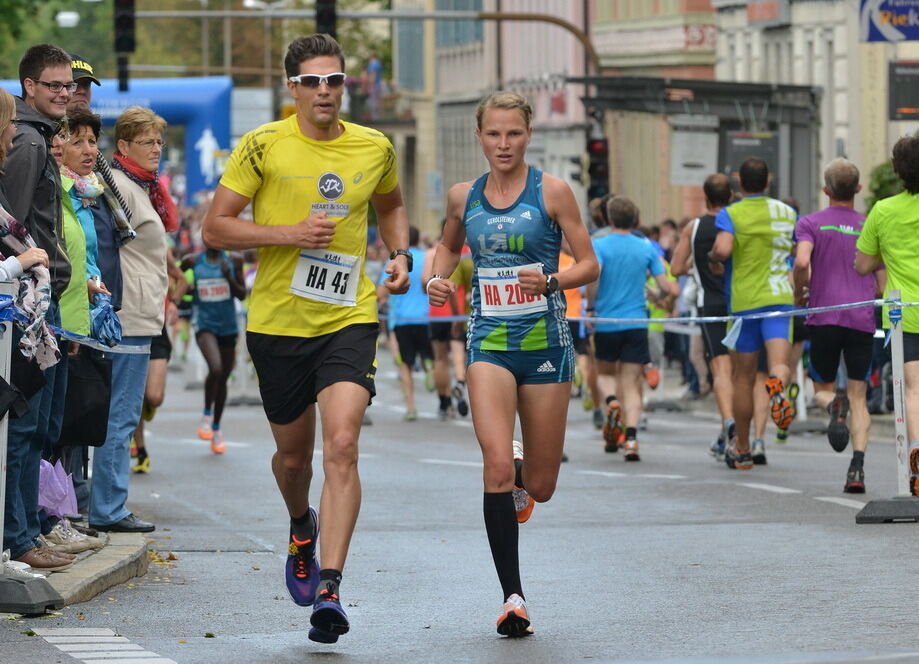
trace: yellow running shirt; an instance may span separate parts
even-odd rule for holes
[[[342,121],[343,133],[332,141],[318,141],[303,136],[295,116],[261,126],[245,135],[232,153],[220,184],[253,201],[254,222],[261,225],[292,225],[323,209],[338,225],[330,248],[322,250],[301,250],[295,247],[275,246],[258,248],[259,265],[251,297],[247,330],[272,335],[314,337],[334,332],[348,325],[377,322],[376,289],[364,272],[367,242],[367,213],[371,195],[389,193],[399,184],[394,151],[388,139],[376,130]]]

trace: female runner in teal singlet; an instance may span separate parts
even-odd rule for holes
[[[425,286],[432,306],[441,306],[456,287],[447,277],[457,267],[464,242],[471,246],[473,261],[472,306],[467,339],[468,361],[467,378],[473,422],[484,460],[484,516],[488,539],[505,599],[497,624],[498,634],[515,637],[533,633],[523,594],[518,561],[518,524],[528,520],[535,501],[547,502],[554,492],[561,461],[574,360],[573,343],[565,316],[564,290],[584,285],[596,279],[600,270],[574,196],[567,183],[526,164],[525,154],[532,135],[532,108],[525,98],[515,93],[498,92],[483,100],[478,107],[476,134],[491,169],[477,180],[454,185],[448,192],[446,221]],[[558,260],[562,235],[569,242],[575,259],[573,267],[558,273]],[[522,443],[513,440],[516,416],[520,415]]]

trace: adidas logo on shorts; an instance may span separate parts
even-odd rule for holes
[[[556,369],[551,362],[547,360],[539,368],[538,366],[537,372],[540,373],[555,372]]]

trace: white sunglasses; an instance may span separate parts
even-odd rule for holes
[[[340,72],[323,75],[303,74],[289,77],[288,80],[293,83],[298,83],[309,88],[318,88],[323,81],[331,88],[336,88],[341,86],[345,83],[346,74]]]

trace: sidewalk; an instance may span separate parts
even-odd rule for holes
[[[64,571],[51,573],[46,577],[49,585],[63,598],[65,606],[87,601],[111,587],[125,582],[136,576],[143,576],[148,570],[147,542],[144,535],[135,533],[110,533],[108,543],[100,551],[87,551],[79,554],[71,567]]]

